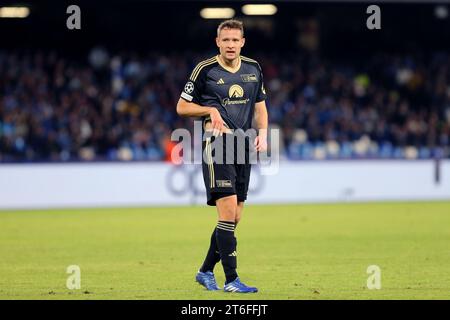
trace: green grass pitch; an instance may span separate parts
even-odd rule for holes
[[[408,203],[385,203],[249,206],[244,209],[242,222],[237,226],[238,252],[238,272],[244,282],[259,287],[260,293],[243,295],[220,292],[208,292],[194,282],[194,277],[206,253],[210,235],[216,220],[215,208],[202,207],[136,208],[18,211],[0,211],[0,299],[293,299],[450,299],[450,202],[412,202]],[[81,290],[66,289],[66,268],[70,265],[79,265],[81,269]],[[381,267],[381,290],[369,290],[366,285],[369,275],[365,272],[370,264]],[[222,286],[224,279],[223,270],[220,264],[215,269],[218,282]]]

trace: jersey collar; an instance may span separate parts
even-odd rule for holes
[[[239,71],[241,66],[241,59],[239,55],[238,59],[238,64],[235,68],[231,68],[222,63],[222,62],[219,58],[219,54],[218,56],[217,54],[216,59],[220,66],[226,70],[227,71],[231,73],[235,73]]]

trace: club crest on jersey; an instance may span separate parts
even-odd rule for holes
[[[243,74],[242,73],[241,78],[243,81],[244,82],[257,82],[258,80],[255,74]]]

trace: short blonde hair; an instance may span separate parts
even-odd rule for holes
[[[220,31],[224,29],[238,29],[241,31],[242,37],[244,37],[244,33],[243,22],[234,19],[230,19],[230,20],[223,21],[218,27],[217,31],[217,35],[219,38]]]

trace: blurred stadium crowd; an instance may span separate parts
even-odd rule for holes
[[[176,113],[175,106],[186,81],[196,63],[212,55],[151,53],[144,55],[133,53],[111,54],[100,48],[94,48],[85,61],[69,58],[54,52],[36,52],[29,54],[10,52],[0,52],[0,162],[132,160],[168,160],[171,148],[170,135],[173,129],[192,126],[192,120],[180,118]],[[450,157],[450,54],[436,53],[428,57],[379,54],[353,61],[329,61],[312,54],[259,54],[250,56],[262,64],[268,96],[268,109],[272,127],[282,129],[281,147],[282,157],[294,159],[361,158],[411,158]]]

